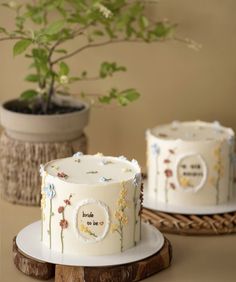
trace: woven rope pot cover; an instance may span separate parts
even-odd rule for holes
[[[82,110],[71,113],[52,115],[39,115],[25,114],[13,112],[7,109],[8,103],[16,103],[12,100],[2,105],[0,109],[0,114],[1,124],[5,129],[0,137],[0,186],[2,198],[13,203],[40,206],[41,192],[39,170],[39,166],[53,159],[62,158],[70,156],[79,151],[87,153],[87,138],[83,132],[84,128],[88,123],[89,115],[89,107],[86,103]],[[81,106],[81,102],[77,101],[70,101],[74,106],[78,104]]]

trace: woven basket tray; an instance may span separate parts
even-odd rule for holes
[[[26,142],[15,140],[9,137],[3,132],[0,136],[0,188],[1,196],[7,201],[18,204],[27,205],[39,206],[41,197],[41,179],[39,173],[39,166],[51,160],[71,156],[76,152],[80,151],[86,153],[87,149],[87,137],[83,134],[77,139],[72,141],[53,143],[54,142],[48,143]]]
[[[236,211],[234,212],[221,214],[207,215],[191,215],[173,214],[161,212],[154,211],[144,208],[142,214],[143,220],[148,222],[152,224],[160,230],[161,232],[178,234],[185,235],[220,235],[227,234],[236,233]]]

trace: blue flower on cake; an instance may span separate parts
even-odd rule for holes
[[[73,155],[74,158],[78,158],[84,155],[83,154],[82,152],[78,152]]]
[[[133,185],[137,188],[141,186],[142,178],[141,173],[136,173],[134,178],[133,181]]]
[[[99,181],[102,182],[108,182],[112,180],[111,178],[104,177],[100,177]]]
[[[160,153],[160,149],[157,143],[155,143],[151,145],[151,150],[153,155],[158,155]]]
[[[48,182],[44,188],[44,191],[46,195],[47,198],[52,199],[55,197],[56,193],[54,185],[55,184],[49,183]]]

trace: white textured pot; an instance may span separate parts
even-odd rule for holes
[[[16,102],[16,100],[13,100],[3,103],[0,108],[0,124],[4,127],[7,134],[10,137],[17,140],[32,142],[51,142],[70,141],[75,139],[81,136],[83,132],[84,127],[88,124],[90,108],[88,104],[75,99],[70,99],[60,99],[60,103],[73,106],[79,106],[84,105],[84,108],[82,110],[70,113],[49,115],[43,115],[25,114],[11,111],[7,109],[7,104]]]

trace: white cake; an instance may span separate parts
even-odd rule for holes
[[[142,205],[141,172],[137,160],[129,161],[124,157],[106,157],[100,154],[94,155],[85,155],[78,153],[71,157],[52,161],[41,167],[42,185],[42,200],[41,204],[42,222],[41,238],[44,245],[51,249],[65,254],[86,255],[99,255],[119,253],[134,246],[140,239],[140,212]]]
[[[234,144],[235,136],[232,129],[223,127],[217,122],[209,123],[200,121],[188,122],[180,122],[176,121],[170,124],[158,126],[147,131],[147,155],[148,177],[148,186],[147,193],[149,197],[155,197],[156,201],[172,204],[178,206],[206,206],[222,204],[230,201],[233,196],[234,164]]]

